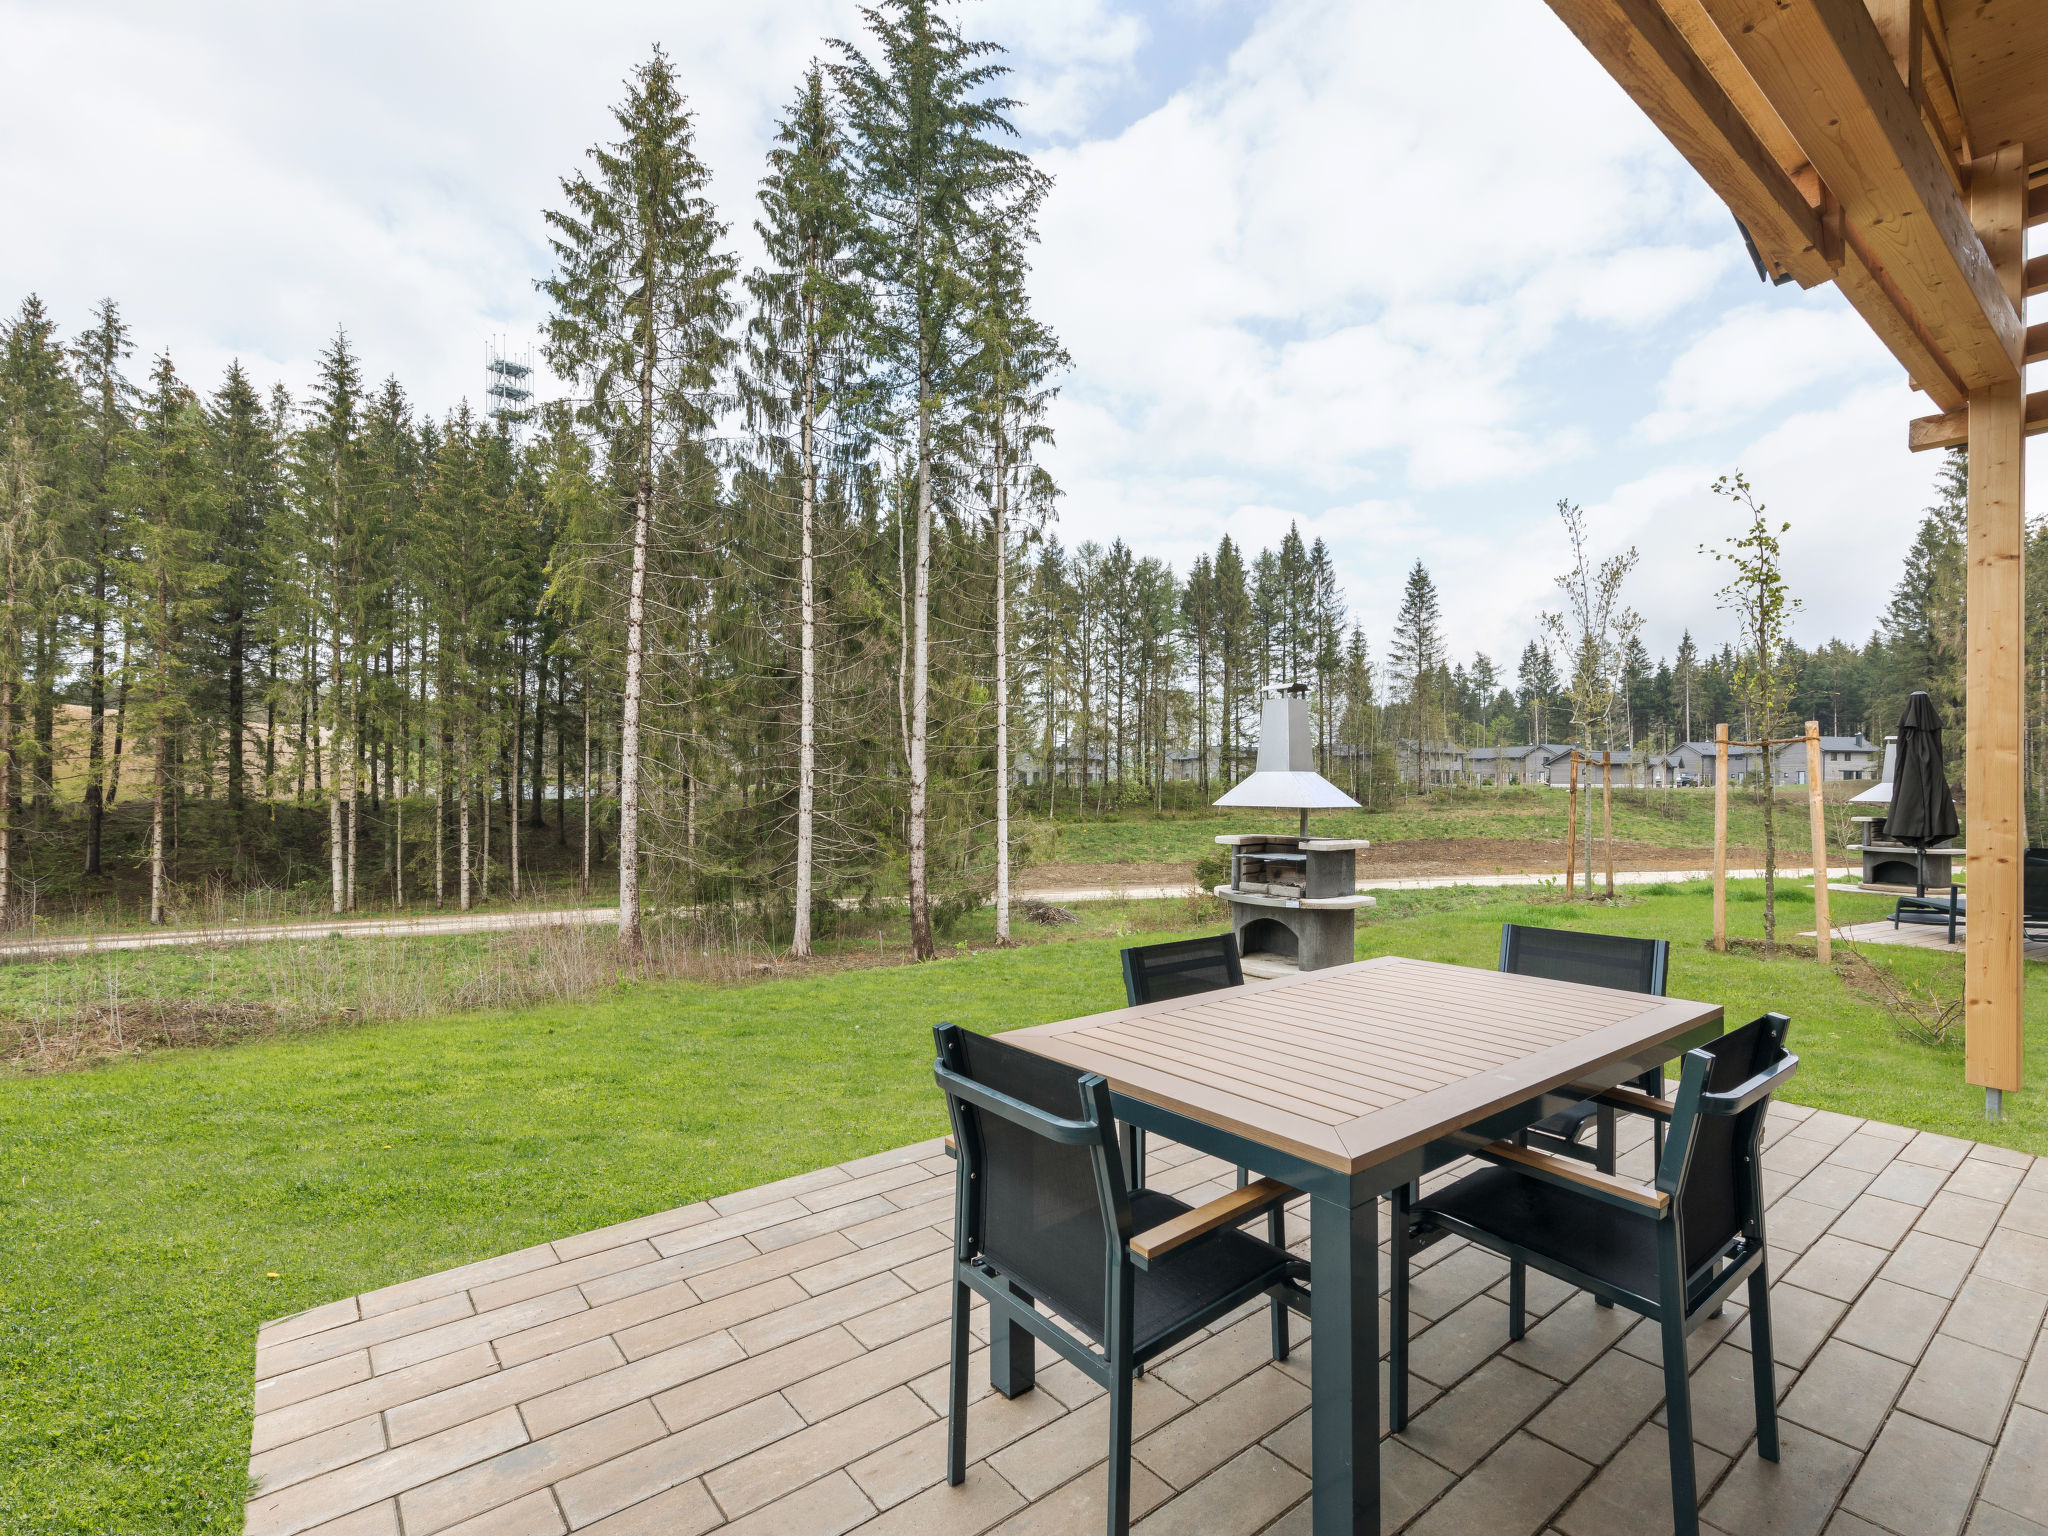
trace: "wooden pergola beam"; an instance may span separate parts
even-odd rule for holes
[[[1965,447],[1969,439],[1969,409],[1967,405],[1955,410],[1914,419],[1909,424],[1909,449],[1914,452]],[[2026,396],[2023,431],[2028,437],[2048,431],[2048,390],[2031,392]]]
[[[1656,0],[1549,0],[1550,7],[1724,201],[1746,228],[1767,262],[1808,289],[1829,280],[1835,273],[1822,252],[1823,234],[1820,214],[1759,137]]]
[[[2018,379],[2021,344],[2019,315],[1980,240],[1953,177],[1863,0],[1702,0],[1703,6],[1826,185],[1838,192],[1847,225],[1912,326],[1926,335],[1961,385],[1970,390]]]

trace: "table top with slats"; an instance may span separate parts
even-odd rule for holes
[[[1005,1033],[1005,1041],[1106,1077],[1113,1090],[1338,1170],[1354,1173],[1563,1084],[1600,1079],[1602,1069],[1720,1021],[1719,1006],[1399,957],[1381,958]]]

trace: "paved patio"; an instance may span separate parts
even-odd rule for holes
[[[1101,1530],[1106,1417],[1101,1394],[1042,1350],[1038,1390],[1010,1402],[982,1392],[971,1412],[972,1469],[959,1490],[942,1484],[951,1163],[929,1142],[408,1282],[267,1324],[257,1341],[250,1536],[558,1536],[695,1536],[1093,1533]],[[1767,1152],[1784,1459],[1775,1467],[1755,1457],[1741,1309],[1694,1336],[1694,1401],[1705,1520],[1724,1535],[2048,1536],[2048,1160],[1827,1113],[1777,1106]],[[1529,1337],[1505,1343],[1505,1264],[1448,1241],[1426,1251],[1414,1291],[1417,1418],[1384,1452],[1385,1527],[1436,1536],[1596,1536],[1670,1529],[1656,1338],[1649,1326],[1532,1274]],[[1268,1362],[1264,1313],[1252,1308],[1183,1346],[1140,1383],[1134,1512],[1147,1536],[1308,1533],[1310,1341],[1284,1366]],[[1155,1143],[1152,1183],[1194,1201],[1223,1191],[1232,1175],[1216,1161]],[[1645,1173],[1650,1152],[1635,1140],[1623,1165]]]
[[[1931,949],[1960,956],[1964,949],[1963,927],[1958,925],[1956,942],[1952,945],[1948,941],[1946,925],[1901,924],[1896,927],[1888,920],[1838,926],[1833,930],[1837,939],[1861,944],[1894,945]],[[2029,938],[2023,941],[2024,958],[2031,961],[2048,962],[2048,941]],[[1813,937],[1810,931],[1801,937]]]

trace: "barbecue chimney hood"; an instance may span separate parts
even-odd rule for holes
[[[1310,810],[1359,808],[1359,803],[1315,771],[1305,683],[1270,687],[1263,706],[1256,771],[1213,803],[1217,806]]]

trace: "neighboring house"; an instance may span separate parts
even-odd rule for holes
[[[1470,748],[1466,754],[1468,774],[1473,783],[1498,786],[1543,782],[1543,767],[1556,748],[1540,744]]]
[[[1465,777],[1467,752],[1464,748],[1447,744],[1431,744],[1421,751],[1421,766],[1424,786],[1447,786],[1457,784]],[[1417,781],[1418,755],[1415,741],[1411,739],[1398,742],[1396,756],[1397,773],[1404,782],[1412,784]]]
[[[1882,749],[1860,733],[1853,736],[1821,736],[1820,741],[1822,761],[1822,782],[1874,780],[1879,776]],[[1808,761],[1806,745],[1803,739],[1774,748],[1774,782],[1779,785],[1802,785],[1808,782]]]
[[[1177,751],[1169,754],[1166,761],[1166,776],[1169,781],[1187,782],[1198,781],[1202,776],[1202,767],[1205,754],[1193,751]],[[1216,759],[1216,755],[1213,751],[1207,754],[1211,781],[1221,780],[1221,776]]]
[[[1713,785],[1716,781],[1717,762],[1715,742],[1689,741],[1681,744],[1665,758],[1668,784],[1675,783],[1680,776],[1701,785]],[[1750,775],[1763,772],[1762,751],[1753,747],[1731,746],[1729,750],[1729,767],[1731,782],[1739,782]]]

